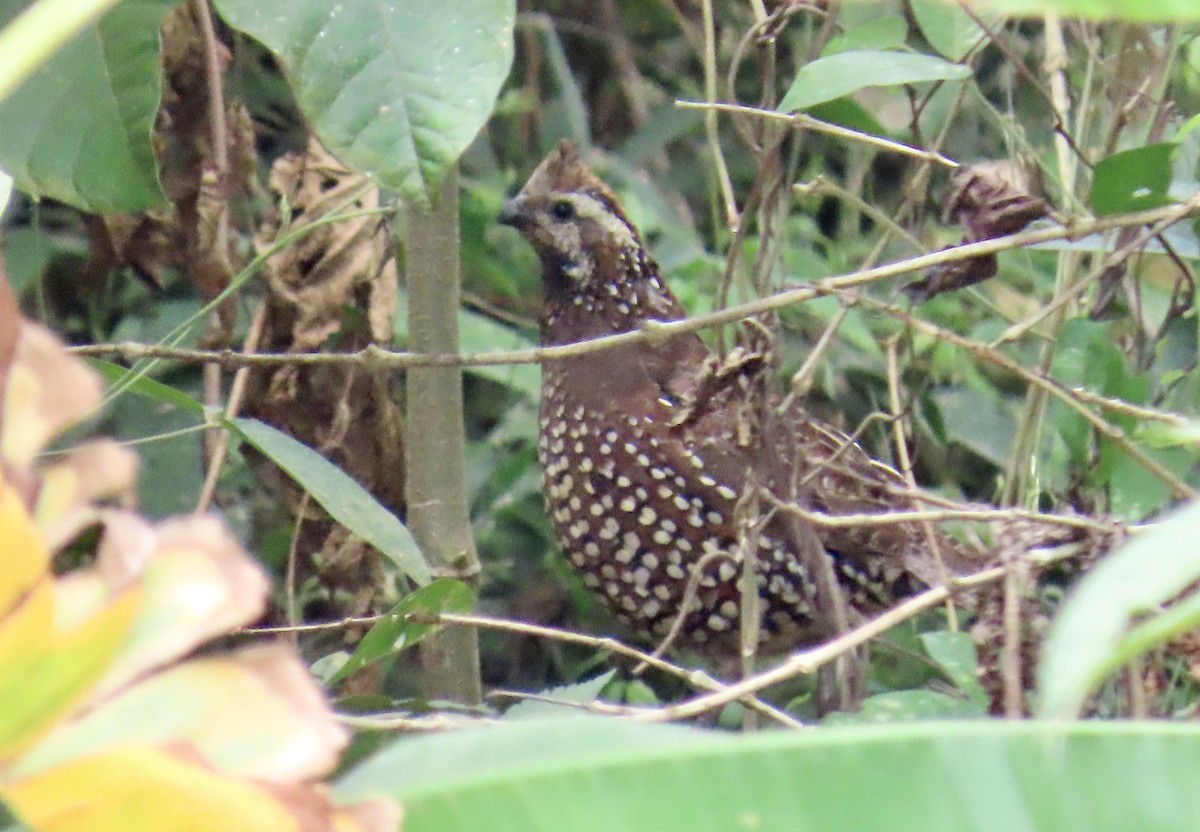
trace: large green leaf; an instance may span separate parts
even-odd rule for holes
[[[1176,597],[1200,577],[1200,547],[1196,546],[1200,527],[1200,502],[1179,511],[1150,530],[1136,535],[1129,543],[1103,561],[1084,578],[1063,608],[1047,640],[1039,673],[1039,710],[1044,716],[1071,717],[1078,712],[1089,693],[1105,678],[1123,664],[1175,634],[1200,625],[1200,613],[1194,603],[1178,605],[1180,609],[1155,615],[1161,605]],[[1150,616],[1131,629],[1132,622]]]
[[[174,4],[161,0],[125,0],[95,24],[86,28],[21,84],[0,106],[0,166],[12,175],[18,187],[36,197],[49,197],[95,212],[135,212],[164,204],[150,135],[160,100],[159,24],[163,14]],[[16,0],[0,0],[0,20],[7,23],[27,4]]]
[[[801,68],[777,109],[781,112],[793,112],[836,99],[870,86],[891,86],[937,80],[961,80],[972,75],[969,67],[948,62],[938,57],[895,51],[860,50],[835,54],[814,61]]]
[[[375,177],[382,185],[398,190],[405,198],[424,204],[433,198],[444,175],[486,121],[512,61],[513,0],[407,0],[401,3],[380,3],[369,0],[295,0],[285,3],[265,3],[260,0],[216,0],[215,5],[228,23],[262,42],[281,60],[300,105],[326,148],[349,166]]]
[[[256,419],[238,418],[228,423],[239,435],[278,465],[315,499],[335,520],[382,552],[405,574],[418,584],[424,585],[430,582],[429,568],[417,544],[403,524],[358,483],[314,450],[272,427]]]
[[[503,830],[707,832],[719,830],[869,830],[873,832],[1105,832],[1193,830],[1200,815],[1200,792],[1193,787],[1200,772],[1200,728],[1176,725],[1006,723],[989,721],[928,723],[899,726],[856,726],[738,736],[610,719],[580,718],[511,723],[493,728],[405,740],[380,753],[344,778],[335,789],[342,800],[386,793],[405,803],[405,832]]]
[[[119,0],[38,0],[26,4],[26,8],[0,31],[0,100],[5,98],[74,36],[116,4]]]
[[[1041,17],[1048,12],[1056,12],[1063,16],[1075,16],[1096,19],[1119,19],[1143,21],[1179,21],[1200,19],[1200,3],[1190,0],[990,0],[979,5],[1000,13]]]

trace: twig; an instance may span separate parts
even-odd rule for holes
[[[895,141],[823,121],[802,113],[789,114],[743,105],[723,103],[676,100],[675,105],[682,109],[699,109],[710,113],[721,112],[755,116],[789,123],[796,127],[803,127],[821,133],[938,163],[951,168],[957,167],[958,163],[942,154],[914,147]]]
[[[632,647],[610,637],[600,637],[528,623],[474,614],[441,613],[437,614],[419,613],[421,620],[436,624],[455,625],[506,632],[580,645],[603,652],[624,656],[680,679],[695,688],[716,692],[725,690],[726,686],[700,670],[688,670],[665,660]],[[344,629],[349,626],[372,625],[383,619],[385,615],[363,617],[351,617],[332,622],[281,627],[267,627],[247,628],[244,632],[258,634],[278,634],[315,632]],[[746,706],[792,728],[808,727],[773,706],[751,697],[738,698]]]
[[[1060,293],[1051,303],[1039,309],[1034,315],[1009,327],[995,340],[995,345],[1019,338],[1037,324],[1058,312],[1084,292],[1088,287],[1101,280],[1109,270],[1138,251],[1152,239],[1161,238],[1165,225],[1160,222],[1150,226],[1143,232],[1120,244],[1111,252],[1090,272]]]
[[[955,246],[935,252],[829,278],[707,314],[674,321],[650,321],[637,330],[569,344],[540,348],[469,354],[422,354],[388,351],[373,345],[352,353],[288,353],[243,355],[231,350],[200,350],[133,343],[87,345],[67,348],[69,352],[82,355],[116,355],[129,360],[149,358],[196,362],[215,361],[227,367],[360,363],[368,367],[403,369],[418,366],[487,366],[542,363],[636,343],[658,343],[679,334],[699,331],[789,307],[836,291],[872,284],[953,262],[1053,241],[1079,238],[1121,227],[1164,222],[1169,225],[1200,214],[1200,193],[1185,202],[1139,212],[1074,221],[1066,225],[1034,229],[1012,235]],[[260,264],[257,258],[250,268]]]
[[[829,195],[850,203],[855,210],[869,217],[895,237],[902,239],[917,251],[924,251],[925,245],[886,213],[859,195],[848,190],[820,175],[809,182],[793,184],[793,192],[799,196]]]
[[[149,349],[174,349],[197,322],[208,316],[243,286],[271,257],[319,228],[333,223],[364,216],[383,216],[395,213],[393,208],[341,212],[346,207],[353,204],[374,186],[368,183],[325,215],[304,225],[283,231],[267,249],[258,253],[220,292]],[[102,404],[107,404],[153,370],[157,365],[159,356],[146,352],[147,359],[141,367],[134,367],[106,391]],[[253,364],[253,357],[244,356],[245,365]],[[216,351],[223,355],[237,355],[232,351]],[[244,366],[240,364],[226,362],[223,366]],[[112,354],[111,350],[92,354]],[[146,349],[146,345],[137,344],[138,349]],[[213,360],[203,357],[200,361]],[[201,354],[205,351],[194,351]]]
[[[666,633],[650,655],[655,659],[659,659],[671,650],[682,631],[686,619],[692,610],[692,606],[698,596],[701,581],[705,575],[705,571],[719,559],[728,559],[736,562],[732,555],[721,550],[706,553],[692,565],[685,589],[679,604],[679,610]],[[643,672],[647,663],[643,662],[633,669],[634,676]]]
[[[299,621],[296,600],[296,588],[297,560],[300,535],[309,505],[311,497],[310,491],[305,490],[302,495],[296,513],[296,517],[288,552],[285,573],[285,610],[289,626],[295,626]],[[290,635],[293,644],[298,644],[299,634],[293,631]]]
[[[1083,516],[1051,514],[1016,508],[991,509],[957,508],[893,511],[874,513],[860,513],[831,515],[806,509],[793,503],[778,501],[777,506],[818,526],[830,528],[880,526],[926,522],[969,521],[993,522],[1000,521],[1026,520],[1072,528],[1080,528],[1098,531],[1111,531],[1114,525]],[[919,491],[905,494],[914,500],[925,500],[931,497]]]
[[[1055,132],[1055,146],[1058,164],[1060,183],[1065,197],[1061,204],[1065,205],[1069,194],[1073,194],[1076,169],[1075,165],[1076,157],[1072,153],[1071,131],[1069,117],[1070,99],[1065,71],[1068,63],[1060,17],[1054,12],[1049,12],[1044,16],[1045,70],[1049,78],[1050,99],[1057,125]]]
[[[1016,554],[1006,551],[1004,564],[1003,613],[1003,650],[1001,661],[1004,713],[1008,719],[1020,719],[1024,713],[1024,698],[1022,666],[1021,609],[1022,604],[1021,579],[1022,564]]]
[[[707,140],[714,158],[727,227],[731,230],[736,230],[741,222],[726,163],[720,145],[716,110],[710,110],[705,115],[705,125]],[[713,0],[702,0],[702,5],[704,32],[704,51],[703,55],[705,95],[709,103],[715,106],[717,97],[717,83],[715,25],[713,9]]]
[[[207,511],[213,499],[230,440],[230,431],[225,428],[219,428],[203,486],[194,513],[202,513]],[[233,380],[224,414],[224,421],[232,420],[238,413],[248,380],[250,370],[250,366],[242,366],[237,371]],[[267,305],[262,301],[253,318],[243,344],[242,355],[252,355],[256,349],[264,327],[267,314]]]
[[[910,489],[915,492],[918,490],[912,467],[902,417],[904,412],[899,391],[898,342],[899,336],[894,336],[888,340],[886,354],[889,403],[892,419],[893,441],[896,451],[897,467]],[[938,539],[932,521],[922,521],[922,528],[925,534],[927,544],[935,562],[939,579],[944,583],[950,581],[951,575],[946,566]],[[958,631],[958,623],[956,609],[952,598],[947,598],[946,605],[948,627],[953,633]]]
[[[424,716],[384,716],[340,714],[335,715],[337,721],[356,730],[387,731],[399,731],[411,733],[431,733],[504,724],[500,719],[440,712]]]

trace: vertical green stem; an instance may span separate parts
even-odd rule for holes
[[[1000,499],[1001,504],[1035,507],[1039,490],[1039,463],[1043,430],[1048,406],[1048,395],[1042,387],[1030,387],[1020,414],[1019,428],[1007,466],[1004,489]],[[1048,73],[1052,101],[1063,132],[1069,132],[1073,123],[1068,85],[1065,71],[1068,61],[1064,34],[1058,14],[1052,12],[1045,14],[1045,66]],[[1065,136],[1061,133],[1054,137],[1064,205],[1074,198],[1079,162]],[[1066,320],[1066,307],[1057,310],[1047,323],[1048,340],[1042,346],[1037,364],[1037,372],[1049,375],[1057,348],[1057,338]],[[1064,251],[1059,254],[1054,296],[1058,298],[1069,289],[1076,278],[1080,259],[1078,252]]]
[[[408,525],[437,577],[452,577],[477,586],[480,567],[470,524],[465,488],[462,372],[460,367],[423,367],[410,369],[407,376],[406,495]],[[405,244],[408,297],[408,348],[415,353],[453,353],[459,349],[457,321],[460,291],[458,176],[456,167],[449,171],[434,209],[426,211],[410,206],[405,216]],[[426,697],[475,704],[481,700],[477,634],[473,628],[448,628],[421,642],[420,653],[425,673]]]

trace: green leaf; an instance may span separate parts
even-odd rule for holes
[[[379,550],[395,564],[399,570],[420,586],[430,582],[429,568],[418,546],[405,526],[358,483],[315,451],[265,423],[254,419],[238,418],[225,424],[278,465],[315,499],[335,520]]]
[[[504,715],[505,720],[520,720],[558,716],[573,712],[578,714],[578,709],[571,706],[587,705],[597,700],[604,689],[614,678],[616,670],[612,669],[585,681],[556,687],[539,694],[537,698],[521,701],[509,708]]]
[[[889,132],[878,120],[872,112],[852,98],[841,98],[815,105],[807,110],[809,115],[820,120],[840,125],[872,136],[887,137]]]
[[[403,801],[406,832],[551,829],[561,832],[612,830],[752,830],[768,832],[803,830],[870,830],[874,832],[1030,832],[1125,832],[1141,830],[1191,832],[1200,814],[1200,729],[1193,725],[1088,723],[1060,725],[1031,722],[927,722],[896,726],[852,726],[734,736],[617,719],[577,718],[506,723],[495,727],[403,739],[371,758],[338,782],[334,793],[341,802],[384,794]]]
[[[986,32],[962,6],[937,0],[909,0],[913,16],[925,39],[943,56],[952,61],[959,61],[986,36]],[[995,15],[984,15],[982,19],[995,29],[1002,21]],[[978,7],[972,11],[980,14]]]
[[[39,0],[26,3],[18,16],[0,30],[0,100],[6,99],[12,91],[89,24],[117,4],[118,0]]]
[[[1116,669],[1146,649],[1145,641],[1126,634],[1132,620],[1148,615],[1153,622],[1161,605],[1177,596],[1200,577],[1200,548],[1195,544],[1200,531],[1200,502],[1175,512],[1148,531],[1136,534],[1127,544],[1097,565],[1081,582],[1068,599],[1048,636],[1039,673],[1039,712],[1046,717],[1069,718],[1078,713],[1088,695]]]
[[[1173,143],[1159,143],[1116,153],[1099,161],[1095,166],[1091,197],[1092,210],[1098,215],[1121,213],[1149,209],[1168,204],[1171,200],[1168,194],[1172,176],[1172,156],[1177,145]]]
[[[1141,521],[1172,505],[1176,499],[1173,487],[1147,469],[1145,465],[1129,456],[1124,450],[1110,441],[1104,440],[1101,445],[1101,465],[1109,468],[1106,477],[1097,483],[1098,488],[1108,484],[1110,492],[1109,513],[1114,517],[1129,521]],[[1185,479],[1196,463],[1197,455],[1192,448],[1172,448],[1162,449],[1142,448],[1146,454],[1181,479]],[[1139,430],[1132,438],[1140,445],[1144,438]]]
[[[1177,131],[1173,141],[1177,144],[1181,142],[1200,126],[1200,112],[1188,119]]]
[[[872,723],[890,724],[904,721],[964,719],[986,716],[986,707],[976,702],[930,690],[903,690],[888,692],[869,697],[863,703],[859,712],[837,712],[829,715],[823,722],[827,725],[842,725]]]
[[[438,625],[407,618],[413,614],[468,613],[474,608],[475,594],[463,583],[450,579],[439,579],[409,594],[398,603],[365,634],[350,657],[327,679],[327,685],[339,682],[366,665],[409,648],[437,629]]]
[[[842,33],[832,38],[822,52],[822,56],[856,50],[889,50],[903,47],[908,31],[908,25],[901,15],[883,15],[851,25]]]
[[[967,695],[972,703],[982,708],[981,715],[985,714],[990,699],[979,681],[977,653],[973,639],[966,632],[936,631],[921,634],[921,640],[928,654],[951,679],[961,692]]]
[[[206,409],[200,402],[183,392],[147,376],[138,377],[124,388],[128,392],[162,403],[167,404],[197,416],[203,421],[206,417]],[[130,370],[115,363],[95,358],[87,358],[88,364],[98,371],[110,385],[122,383],[132,374]]]
[[[372,0],[293,0],[287,3],[264,3],[259,0],[216,0],[217,9],[229,24],[260,41],[281,60],[299,104],[326,148],[349,166],[374,177],[384,186],[399,191],[404,198],[426,206],[431,201],[447,171],[485,123],[512,62],[513,0],[407,0],[401,3],[379,3]]]
[[[1192,447],[1200,445],[1200,421],[1192,419],[1181,424],[1147,423],[1143,425],[1139,435],[1151,448],[1163,448],[1181,446],[1187,446]]]
[[[135,212],[165,205],[150,137],[160,100],[162,83],[159,56],[159,27],[162,16],[174,4],[162,0],[125,0],[93,26],[88,26],[20,85],[0,106],[0,165],[13,177],[18,187],[35,198],[50,197],[96,213]],[[0,22],[7,22],[27,4],[16,0],[0,0]]]
[[[891,51],[857,51],[841,53],[818,59],[801,68],[778,108],[779,112],[792,112],[807,109],[817,104],[833,100],[872,86],[893,86],[928,81],[965,79],[972,74],[969,67],[951,63],[933,56]]]
[[[940,388],[932,392],[932,398],[940,410],[947,439],[969,449],[998,467],[1005,466],[1011,452],[1015,423],[1011,408],[997,393],[964,385]]]

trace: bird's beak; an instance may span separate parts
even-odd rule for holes
[[[525,198],[519,195],[505,203],[497,220],[502,224],[508,225],[519,230],[528,225],[530,219]]]

